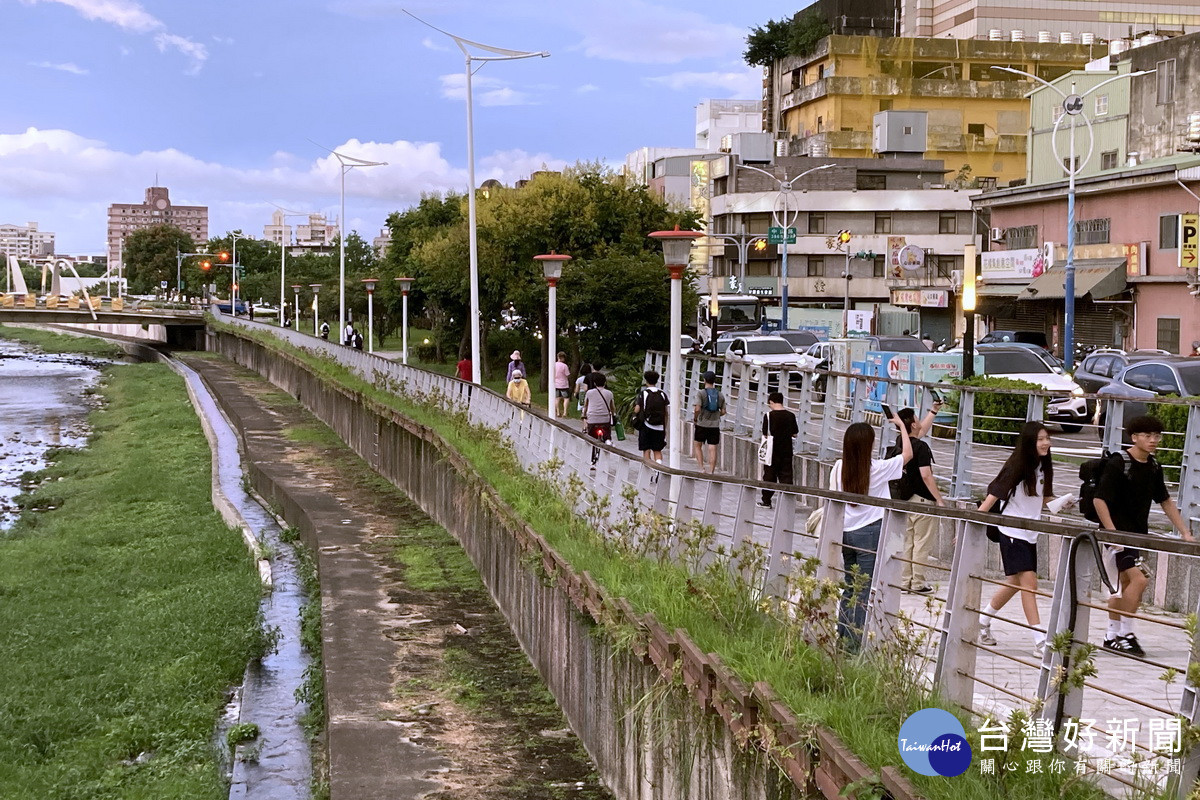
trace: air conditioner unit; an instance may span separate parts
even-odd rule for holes
[[[998,243],[1005,241],[1005,228],[994,227],[990,229],[990,241]]]
[[[1045,242],[1043,245],[1043,256],[1044,268],[1048,269],[1055,265],[1055,256],[1056,242]]]
[[[951,270],[951,282],[952,288],[957,289],[962,286],[963,278],[963,270]]]

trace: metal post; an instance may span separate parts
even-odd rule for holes
[[[1075,167],[1075,118],[1072,114],[1071,120],[1068,179],[1067,250],[1067,258],[1065,272],[1064,300],[1065,304],[1063,346],[1063,354],[1064,370],[1069,373],[1074,369],[1074,334],[1073,330],[1075,321],[1075,266],[1074,262],[1075,240],[1075,177],[1077,171]],[[1075,94],[1075,87],[1073,82],[1071,94]]]
[[[181,271],[182,257],[177,247],[176,253],[177,257],[177,275],[176,288],[180,298],[182,298]]]
[[[681,304],[681,285],[685,264],[667,264],[670,275],[670,345],[668,367],[669,407],[669,466],[673,469],[680,469],[682,428],[681,385],[682,358],[679,345],[682,335]]]
[[[844,312],[850,312],[850,283],[851,279],[850,268],[850,260],[849,243],[846,243],[845,264],[844,277],[845,281]],[[848,328],[848,319],[847,321],[847,330]]]
[[[368,289],[368,352],[373,354],[373,289]]]
[[[340,179],[340,191],[339,241],[339,324],[337,333],[338,341],[342,341],[346,324],[345,315],[345,231],[344,227],[345,207],[345,177],[347,170],[347,165],[341,162]]]
[[[548,380],[548,415],[551,420],[556,419],[556,395],[554,371],[557,360],[557,332],[556,328],[557,304],[557,278],[551,277],[546,279],[549,285],[548,294],[548,351],[547,360],[549,367],[546,371]]]
[[[789,329],[789,315],[788,311],[789,303],[788,278],[788,218],[787,213],[788,209],[787,202],[788,193],[781,192],[783,204],[783,214],[782,218],[783,228],[782,258],[781,265],[781,310],[780,331],[785,331]]]
[[[281,274],[279,311],[280,317],[279,323],[281,328],[284,327],[285,287],[285,264],[286,248],[284,242],[284,234],[281,230]],[[283,215],[283,220],[284,224],[281,228],[287,228],[286,223],[287,215]]]
[[[474,158],[473,123],[472,61],[469,54],[466,59],[467,154],[468,184],[469,271],[470,317],[472,365],[472,383],[481,384],[480,328],[481,318],[479,295],[477,235],[475,171]]]
[[[237,280],[237,257],[236,249],[237,235],[235,231],[232,237],[231,274],[231,314],[236,317],[237,315],[237,291],[238,287]]]
[[[402,364],[408,365],[408,289],[402,290]]]

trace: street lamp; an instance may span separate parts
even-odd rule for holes
[[[385,166],[388,162],[374,162],[342,154],[335,151],[330,151],[340,162],[340,204],[339,227],[339,321],[338,337],[341,337],[346,324],[345,297],[345,176],[352,169],[362,167]]]
[[[788,318],[788,250],[787,233],[800,212],[798,207],[794,209],[789,220],[789,198],[797,181],[812,173],[837,166],[831,163],[811,168],[790,179],[780,179],[771,172],[745,164],[737,164],[741,168],[756,171],[774,180],[779,185],[779,194],[772,206],[772,216],[775,227],[783,229],[781,268],[781,330],[789,329]],[[776,207],[782,199],[782,217]]]
[[[368,298],[368,352],[373,354],[373,295],[378,279],[374,278],[368,278],[362,280],[366,287]]]
[[[283,309],[285,305],[286,265],[286,248],[289,243],[288,239],[290,235],[286,225],[286,219],[290,217],[303,217],[312,215],[306,212],[294,212],[272,203],[281,214],[280,237],[281,256],[280,291],[280,300],[279,304],[280,314],[280,326],[283,327]]]
[[[322,286],[320,283],[309,284],[313,292],[313,299],[312,308],[314,316],[314,336],[319,335],[319,292]]]
[[[975,348],[974,335],[976,300],[976,246],[972,243],[964,246],[964,260],[963,285],[961,291],[961,299],[964,317],[963,354],[962,374],[964,378],[970,378],[974,376],[974,356]]]
[[[548,401],[549,417],[553,420],[556,416],[556,404],[554,371],[557,360],[557,283],[561,276],[565,262],[572,258],[568,255],[558,254],[552,250],[549,254],[537,255],[533,260],[540,261],[548,286],[548,353],[546,361],[549,366],[545,371],[548,376]]]
[[[482,66],[489,62],[520,60],[535,57],[549,57],[549,51],[520,51],[495,47],[468,40],[450,33],[428,23],[405,10],[406,14],[425,25],[451,38],[459,48],[465,59],[467,127],[468,197],[470,311],[472,366],[472,381],[478,385],[481,381],[480,328],[481,320],[479,294],[475,172],[474,157],[472,77],[476,70],[472,62],[480,62]],[[493,54],[489,56],[476,56],[469,51],[471,47]]]
[[[402,364],[408,365],[408,297],[411,286],[414,279],[410,277],[398,277],[394,279],[400,284],[402,296]]]
[[[232,245],[232,270],[231,293],[231,312],[233,316],[237,316],[238,277],[239,272],[238,268],[236,243],[239,238],[248,239],[252,239],[253,237],[244,235],[238,231],[231,231]]]
[[[1070,116],[1070,142],[1068,159],[1064,168],[1068,177],[1068,208],[1064,300],[1065,309],[1064,320],[1063,353],[1064,371],[1070,372],[1074,365],[1075,280],[1074,252],[1075,248],[1075,179],[1090,159],[1094,148],[1094,134],[1091,121],[1084,112],[1084,98],[1101,88],[1118,80],[1150,74],[1156,70],[1146,70],[1120,74],[1099,83],[1081,94],[1076,94],[1076,82],[1072,79],[1070,94],[1066,94],[1056,86],[1033,74],[1007,66],[992,66],[991,69],[1003,71],[1029,78],[1052,90],[1062,98],[1062,108],[1064,112],[1055,122],[1051,137],[1052,148],[1057,162],[1064,163],[1058,151],[1057,133],[1064,119]],[[1076,164],[1075,130],[1077,117],[1081,117],[1088,128],[1089,139],[1087,154]]]
[[[294,306],[295,308],[294,329],[299,332],[300,316],[299,292],[302,287],[300,284],[293,284],[292,287],[294,291]]]
[[[700,231],[681,231],[677,225],[674,230],[652,232],[648,236],[662,243],[665,264],[670,274],[671,285],[670,296],[670,333],[668,371],[669,419],[669,466],[673,469],[680,469],[680,441],[682,434],[681,384],[682,360],[680,345],[682,334],[681,286],[683,273],[688,263],[690,250],[695,240],[705,235]]]

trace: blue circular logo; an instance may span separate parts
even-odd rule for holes
[[[972,750],[966,739],[964,727],[956,717],[943,709],[930,708],[918,711],[907,718],[901,727],[898,738],[899,752],[904,763],[915,772],[922,775],[951,777],[959,775],[966,771],[972,760]]]

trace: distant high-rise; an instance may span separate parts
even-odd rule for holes
[[[117,263],[125,240],[131,232],[163,224],[168,224],[180,228],[191,236],[195,244],[200,245],[208,241],[208,206],[177,206],[171,204],[168,188],[155,186],[146,189],[145,200],[142,204],[111,204],[108,210],[107,243],[109,263]]]
[[[24,226],[13,224],[0,224],[0,253],[13,255],[22,260],[30,260],[53,255],[55,251],[55,236],[53,232],[38,230],[38,222],[30,222]]]
[[[1013,40],[1069,43],[1082,40],[1087,43],[1090,38],[1109,40],[1127,36],[1132,28],[1134,32],[1162,29],[1179,31],[1200,26],[1200,12],[1194,0],[1154,0],[1150,2],[1131,3],[1124,0],[1074,0],[1070,2],[997,2],[993,0],[959,0],[955,3],[936,0],[901,0],[900,35],[906,37],[929,37],[963,39],[999,38]]]

